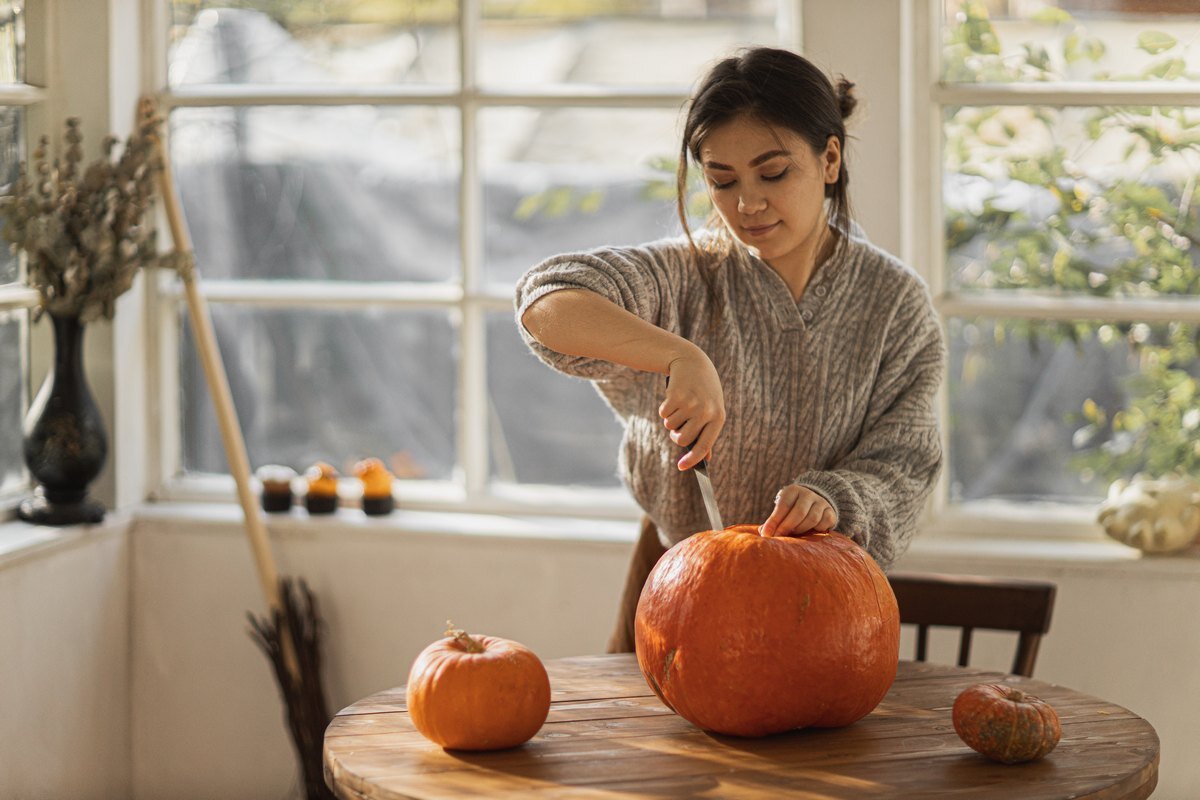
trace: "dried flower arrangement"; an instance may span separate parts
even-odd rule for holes
[[[43,135],[34,154],[34,175],[27,174],[24,162],[10,194],[0,197],[0,212],[5,216],[4,238],[27,255],[28,284],[42,295],[35,317],[46,311],[56,316],[77,316],[84,322],[101,317],[112,318],[116,299],[131,287],[139,267],[157,265],[155,231],[143,221],[156,189],[156,179],[162,167],[158,141],[162,120],[152,102],[141,103],[135,127],[117,160],[113,153],[118,140],[110,135],[103,140],[103,154],[80,172],[83,151],[79,118],[67,118],[64,132],[65,154],[48,162],[49,138]]]

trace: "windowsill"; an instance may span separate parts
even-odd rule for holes
[[[428,512],[439,515],[457,515],[510,518],[548,516],[560,519],[577,519],[635,522],[641,518],[641,512],[627,492],[617,487],[604,489],[567,486],[492,484],[488,496],[472,501],[473,512],[461,512],[467,499],[464,488],[449,481],[429,480],[405,480],[394,495],[398,509],[393,517],[405,512]],[[236,495],[236,485],[231,476],[206,474],[181,477],[168,481],[147,504],[229,504]],[[339,514],[364,519],[357,507],[362,485],[355,479],[343,478],[338,482]],[[293,481],[293,491],[302,499],[305,481],[300,476]],[[286,520],[288,515],[268,515],[268,521],[278,516]],[[295,509],[303,509],[303,499],[295,504]],[[300,510],[299,517],[307,519],[307,514]]]
[[[956,535],[918,535],[896,568],[926,571],[973,572],[973,565],[986,564],[989,570],[1008,568],[1018,570],[1032,566],[1062,574],[1151,575],[1164,578],[1172,577],[1193,581],[1200,576],[1200,546],[1169,555],[1149,555],[1111,540],[1043,539],[960,534]]]
[[[638,527],[636,521],[600,520],[578,517],[493,514],[399,509],[385,516],[367,516],[358,510],[343,507],[328,515],[310,515],[300,507],[293,507],[288,513],[263,514],[267,530],[273,538],[310,540],[320,535],[375,537],[393,534],[408,536],[445,536],[630,543],[636,538]],[[214,526],[214,530],[242,532],[243,516],[240,506],[229,503],[146,503],[135,509],[133,515],[137,522],[152,521],[167,526],[200,522]]]
[[[1019,560],[1045,562],[1068,562],[1078,564],[1102,564],[1153,558],[1116,542],[1093,541],[1017,539],[994,536],[917,535],[907,552],[913,556],[958,558],[962,557],[983,558],[991,560]]]
[[[311,516],[299,507],[289,512],[264,516],[268,532],[275,541],[312,541],[326,537],[360,542],[400,535],[407,539],[457,537],[630,545],[637,536],[637,522],[566,517],[489,514],[399,509],[387,516],[369,517],[354,509],[342,508],[330,515]],[[1043,539],[989,535],[967,535],[931,531],[917,536],[897,568],[970,571],[970,564],[1019,569],[1035,566],[1066,574],[1149,575],[1192,580],[1200,576],[1200,546],[1176,555],[1149,556],[1115,542],[1099,539]],[[155,523],[161,532],[201,528],[216,535],[242,536],[243,519],[240,507],[231,503],[196,503],[162,502],[145,504],[121,513],[110,513],[100,525],[59,527],[34,526],[18,521],[0,523],[0,568],[92,541],[98,535],[122,535],[136,523]]]
[[[33,525],[19,520],[0,522],[0,568],[11,566],[19,563],[90,542],[97,538],[123,535],[130,527],[132,520],[130,513],[108,512],[102,522],[94,525],[52,526]]]

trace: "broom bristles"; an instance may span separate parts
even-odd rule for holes
[[[322,685],[321,672],[321,644],[323,625],[315,596],[302,578],[294,581],[284,576],[279,583],[282,610],[273,608],[268,615],[259,617],[248,611],[250,636],[271,661],[285,706],[288,726],[302,769],[307,800],[334,800],[334,796],[324,782],[322,757],[324,732],[330,721]],[[299,662],[298,678],[294,679],[284,659],[283,641],[286,635]]]

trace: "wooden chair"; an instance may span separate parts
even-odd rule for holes
[[[1019,638],[1012,673],[1028,677],[1032,676],[1041,638],[1048,631],[1055,598],[1056,585],[1048,582],[994,578],[978,576],[904,572],[897,572],[888,576],[898,602],[902,624],[917,625],[916,661],[926,661],[929,626],[961,627],[957,665],[966,667],[970,654],[972,632],[976,628],[1019,632]]]

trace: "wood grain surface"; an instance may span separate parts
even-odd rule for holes
[[[340,711],[326,731],[324,754],[326,781],[339,798],[379,800],[397,798],[804,798],[814,800],[971,797],[975,800],[1139,799],[1149,797],[1157,782],[1159,742],[1153,727],[1132,712],[1094,697],[1045,682],[974,669],[901,661],[895,684],[880,706],[864,719],[846,728],[799,730],[754,740],[705,733],[669,710],[649,690],[632,655],[608,655],[547,661],[553,695],[548,721],[529,743],[509,750],[479,753],[447,751],[429,742],[413,727],[406,711],[403,686],[374,694]],[[1053,704],[1062,722],[1062,741],[1043,761],[1009,766],[991,762],[964,745],[951,727],[951,706],[959,691],[981,682],[1008,682]]]

